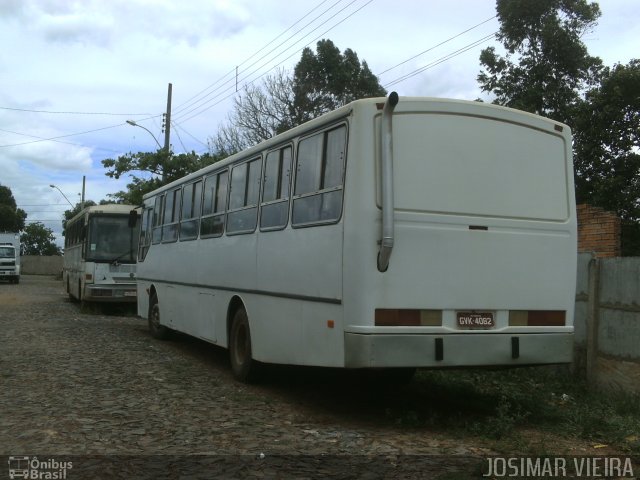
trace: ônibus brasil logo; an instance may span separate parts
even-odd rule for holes
[[[72,462],[64,462],[49,458],[45,460],[40,460],[35,456],[31,457],[27,456],[9,456],[8,464],[9,468],[9,476],[10,480],[17,479],[48,480],[66,480],[68,471],[73,468]]]

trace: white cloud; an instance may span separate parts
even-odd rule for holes
[[[250,78],[254,78],[290,55],[283,67],[292,68],[299,57],[297,50],[314,39],[360,6],[364,8],[321,37],[331,39],[341,50],[352,48],[376,74],[405,60],[495,14],[495,0],[377,0],[367,5],[367,0],[358,0],[342,14],[329,18],[350,2],[341,2],[292,40],[278,49],[279,53],[294,42],[296,46],[270,62],[268,52],[335,2],[295,2],[280,0],[39,0],[0,0],[0,41],[6,47],[0,51],[0,73],[3,83],[0,106],[36,110],[160,114],[166,107],[167,84],[172,82],[174,111],[199,92],[229,73],[229,90],[211,88],[210,109],[187,122],[175,115],[186,150],[204,151],[204,146],[189,136],[185,131],[205,143],[230,109],[236,65],[246,68],[255,61],[269,64]],[[145,120],[149,115],[128,116],[56,114],[0,110],[0,128],[23,136],[0,131],[0,183],[11,188],[20,204],[52,204],[54,210],[65,210],[66,200],[48,184],[56,184],[75,204],[84,174],[87,178],[87,198],[97,201],[125,187],[128,179],[114,180],[105,176],[100,160],[129,151],[150,151],[158,147],[148,133],[124,123],[130,117],[149,129],[162,144],[161,117]],[[640,14],[636,0],[600,1],[603,14],[598,26],[584,38],[592,54],[601,55],[608,66],[617,61],[625,63],[636,53]],[[481,94],[475,78],[480,70],[478,54],[488,43],[391,87],[401,95],[426,95],[473,99]],[[382,77],[383,84],[415,70],[496,30],[496,20],[412,60]],[[74,144],[43,142],[16,147],[2,146],[33,140],[32,135],[47,138],[109,127],[117,127],[60,139]],[[290,27],[294,27],[249,62],[241,63]],[[175,131],[170,138],[176,152],[183,150]],[[295,26],[296,21],[319,5],[316,10]],[[326,23],[313,32],[309,31],[326,19]]]
[[[8,156],[20,162],[25,161],[37,166],[53,170],[82,171],[88,171],[92,165],[91,155],[93,151],[93,148],[53,142],[38,142],[14,147]]]

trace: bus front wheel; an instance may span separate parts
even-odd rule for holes
[[[229,341],[229,350],[231,367],[233,375],[237,380],[246,383],[250,383],[257,380],[259,366],[256,361],[252,359],[251,336],[247,313],[242,306],[234,314],[231,326]]]
[[[148,321],[149,330],[151,334],[151,336],[157,339],[164,340],[169,339],[171,331],[167,327],[160,324],[160,311],[157,296],[153,295],[150,302]]]

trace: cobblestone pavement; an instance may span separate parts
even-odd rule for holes
[[[168,343],[155,340],[149,336],[145,322],[131,313],[109,314],[102,309],[85,312],[66,298],[60,282],[51,277],[23,276],[20,285],[0,284],[0,455],[111,455],[158,456],[204,455],[231,468],[240,468],[234,459],[275,459],[287,463],[294,457],[304,470],[292,472],[294,478],[320,478],[334,476],[332,461],[345,478],[396,478],[400,472],[406,478],[433,478],[442,472],[474,469],[489,451],[427,429],[397,426],[384,415],[398,406],[404,390],[374,391],[361,388],[347,375],[327,370],[279,368],[261,385],[242,385],[231,378],[226,351],[183,335]],[[264,465],[255,478],[269,478],[277,469],[277,462]],[[229,477],[247,478],[247,470],[229,471]],[[412,464],[401,472],[396,470],[401,463]],[[209,478],[218,478],[208,466]],[[101,478],[121,478],[106,474]],[[7,471],[0,465],[0,475]]]

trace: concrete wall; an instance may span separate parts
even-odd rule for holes
[[[588,379],[596,385],[620,388],[640,392],[640,257],[598,259],[590,254],[579,254],[578,267],[575,322],[576,369],[585,373]]]
[[[26,255],[21,257],[21,274],[30,275],[28,274],[37,275],[58,275],[61,273],[63,264],[63,256],[34,256]]]

